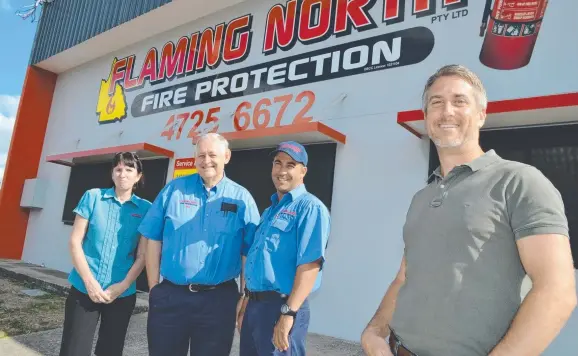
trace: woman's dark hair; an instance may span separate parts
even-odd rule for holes
[[[119,163],[123,163],[123,165],[136,169],[138,173],[142,174],[141,178],[133,187],[133,192],[138,187],[142,187],[144,184],[144,175],[143,170],[142,163],[139,158],[135,153],[129,152],[118,152],[114,157],[112,162],[111,173],[114,169]]]

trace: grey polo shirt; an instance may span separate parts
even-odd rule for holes
[[[486,355],[504,336],[521,303],[520,288],[526,274],[520,260],[516,241],[531,235],[544,234],[562,234],[568,236],[568,226],[560,193],[539,170],[531,166],[501,158],[492,150],[468,164],[456,167],[445,177],[441,177],[439,169],[434,172],[435,179],[413,197],[403,230],[406,264],[406,281],[399,292],[391,325],[396,334],[408,348],[420,356],[437,355]]]

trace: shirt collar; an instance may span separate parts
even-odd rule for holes
[[[491,149],[479,157],[470,162],[463,165],[468,167],[474,172],[484,168],[494,163],[500,159],[500,156],[494,151],[496,150]],[[441,172],[441,166],[439,166],[428,176],[427,182],[430,183],[433,179],[431,178],[439,179],[443,179]]]
[[[110,187],[112,188],[109,188],[104,192],[103,197],[108,199],[111,198],[112,198],[118,201],[118,200],[115,193],[114,187]],[[138,199],[134,193],[133,193],[129,201],[136,205],[137,207],[139,206],[139,202]]]
[[[137,206],[139,206],[139,200],[135,194],[133,193],[131,196],[131,197],[130,201]]]
[[[103,195],[104,198],[113,198],[115,197],[115,193],[114,188],[111,187],[106,190]]]
[[[216,192],[222,190],[229,180],[224,171],[223,176],[223,178],[213,187],[209,190],[212,190]],[[201,189],[205,191],[207,190],[205,186],[202,177],[197,172],[196,174],[198,181],[199,186],[200,184]]]
[[[291,199],[291,201],[293,201],[299,197],[307,192],[305,185],[306,184],[301,184],[295,188],[287,193],[285,196],[289,196]],[[279,194],[275,193],[271,196],[271,201],[274,205],[278,203],[278,195]]]
[[[441,175],[441,167],[439,166],[428,176],[427,181],[427,183],[431,183],[434,180],[443,179],[443,177]]]
[[[486,167],[494,163],[500,159],[500,158],[496,152],[492,149],[475,159],[471,162],[465,164],[465,165],[470,167],[473,172],[477,171]]]

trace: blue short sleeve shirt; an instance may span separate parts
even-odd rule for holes
[[[253,235],[259,221],[259,214],[257,206],[252,196],[245,188],[225,177],[215,186],[207,191],[201,178],[197,173],[172,180],[160,192],[139,228],[139,232],[148,239],[162,242],[160,273],[163,277],[176,284],[196,284],[215,285],[239,276],[241,269],[241,255],[247,252],[246,237]]]
[[[104,189],[95,188],[85,192],[77,206],[73,211],[78,215],[88,220],[87,232],[83,240],[82,247],[91,272],[95,278],[104,290],[113,284],[122,282],[135,261],[136,252],[140,235],[137,230],[138,226],[150,207],[150,202],[133,194],[130,200],[122,203],[116,198],[114,188]],[[69,282],[77,289],[84,293],[88,292],[77,270],[73,268],[69,276]],[[136,282],[133,282],[130,286],[120,297],[130,296],[136,292]]]
[[[252,239],[246,242],[250,247],[246,262],[246,287],[251,291],[275,291],[287,295],[291,293],[298,266],[319,260],[322,266],[325,260],[325,251],[330,231],[330,214],[325,205],[313,195],[307,192],[303,184],[291,191],[279,201],[276,193],[271,197],[272,205],[265,210],[259,225]],[[320,287],[322,274],[320,270],[312,292],[316,291]]]

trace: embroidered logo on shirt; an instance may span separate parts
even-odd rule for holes
[[[131,214],[131,216],[138,218],[142,218],[142,215],[136,213],[132,213],[134,214]]]
[[[295,211],[285,210],[287,209],[280,211],[279,215],[280,214],[285,214],[293,216],[296,216],[296,212]]]
[[[191,206],[191,205],[194,206],[198,206],[198,201],[194,200],[188,200],[184,199],[186,200],[182,200],[181,199],[180,204]]]

